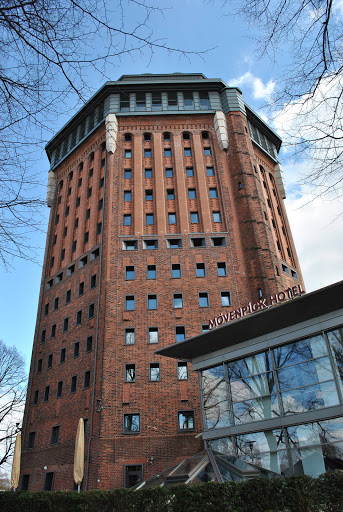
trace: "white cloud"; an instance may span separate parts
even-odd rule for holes
[[[258,99],[269,100],[275,88],[276,83],[272,80],[269,80],[266,84],[259,78],[255,76],[250,72],[247,72],[239,77],[238,77],[228,81],[229,86],[233,86],[242,87],[246,85],[247,87],[251,88],[253,97],[254,99]]]

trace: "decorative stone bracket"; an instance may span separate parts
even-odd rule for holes
[[[111,113],[106,116],[105,122],[106,130],[106,148],[108,152],[113,153],[116,151],[117,141],[118,127],[118,123],[116,115],[113,113]]]
[[[216,111],[214,118],[214,125],[219,145],[220,149],[225,151],[228,149],[229,145],[228,132],[227,128],[227,124],[225,115],[223,111]]]

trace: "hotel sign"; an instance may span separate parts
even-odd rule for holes
[[[268,298],[264,298],[255,303],[250,302],[244,306],[227,313],[220,313],[218,316],[211,320],[209,320],[209,329],[217,327],[221,325],[244,317],[252,313],[265,309],[301,295],[305,293],[300,284],[292,288],[290,287],[273,295]]]

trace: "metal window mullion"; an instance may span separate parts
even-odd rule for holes
[[[334,379],[337,390],[338,396],[341,403],[343,403],[343,398],[342,389],[339,381],[339,377],[336,370],[336,364],[334,356],[331,349],[331,345],[328,339],[327,333],[323,331],[322,330],[322,334],[324,338],[326,345],[332,370],[333,378]]]

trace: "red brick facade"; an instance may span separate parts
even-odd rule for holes
[[[155,349],[175,342],[175,326],[185,326],[186,338],[199,334],[203,325],[219,313],[259,299],[259,290],[265,296],[303,282],[283,203],[274,178],[274,161],[251,140],[246,117],[240,111],[226,114],[230,147],[227,152],[220,150],[211,114],[123,116],[118,118],[117,148],[114,154],[105,151],[105,125],[101,126],[57,167],[57,192],[55,204],[51,210],[46,254],[25,418],[25,432],[21,474],[30,475],[29,490],[43,489],[46,472],[54,472],[54,489],[72,489],[74,441],[79,417],[87,418],[84,487],[107,489],[124,486],[124,470],[126,465],[143,465],[143,479],[147,478],[202,450],[201,427],[197,375],[189,368],[188,380],[178,380],[176,362],[154,354]],[[178,411],[194,411],[194,429],[179,431]],[[139,415],[139,432],[123,433],[124,414]],[[149,363],[160,363],[160,381],[149,379]],[[125,365],[135,365],[135,382],[125,382]],[[148,342],[148,327],[158,328],[159,344]],[[135,328],[135,344],[125,344],[124,331]],[[221,293],[230,291],[232,306],[226,307],[221,304]],[[183,308],[174,308],[173,294],[182,294]],[[208,294],[208,307],[199,307],[199,293]],[[148,295],[156,296],[158,309],[148,309]],[[51,444],[52,427],[59,425],[58,443]],[[193,247],[192,238],[205,238],[206,247]],[[125,241],[137,241],[137,250],[123,250]],[[147,265],[156,267],[156,279],[147,279]],[[182,248],[169,248],[169,239],[182,240]],[[181,277],[172,277],[171,265],[180,265]],[[226,246],[212,246],[214,237],[224,238]],[[134,297],[134,310],[126,310],[127,296]],[[155,240],[159,249],[146,249],[146,240]],[[297,272],[297,279],[283,271],[282,264]],[[126,279],[126,267],[134,267],[134,279]],[[35,432],[34,448],[28,448],[29,432]],[[71,393],[71,378],[76,375],[76,391]],[[217,262],[226,270],[226,275],[218,275]],[[50,386],[48,401],[44,401],[45,386]],[[131,192],[131,200],[124,201],[124,191]],[[57,397],[58,383],[63,381],[61,396]],[[146,225],[147,214],[153,214],[152,224]],[[198,214],[198,222],[191,222],[191,213]],[[55,323],[57,333],[51,339],[51,329]],[[47,368],[49,354],[53,354],[51,368]],[[63,333],[63,324],[68,317],[68,330]],[[38,403],[34,405],[35,390],[39,390]],[[81,310],[81,322],[76,326],[77,314]],[[65,348],[65,361],[61,363],[61,352]],[[131,158],[125,158],[125,150],[131,151]],[[81,261],[86,255],[87,263],[81,268]],[[55,300],[58,296],[58,309],[54,310]],[[63,276],[59,283],[56,278],[61,272]],[[145,156],[145,150],[151,151],[151,156]]]

